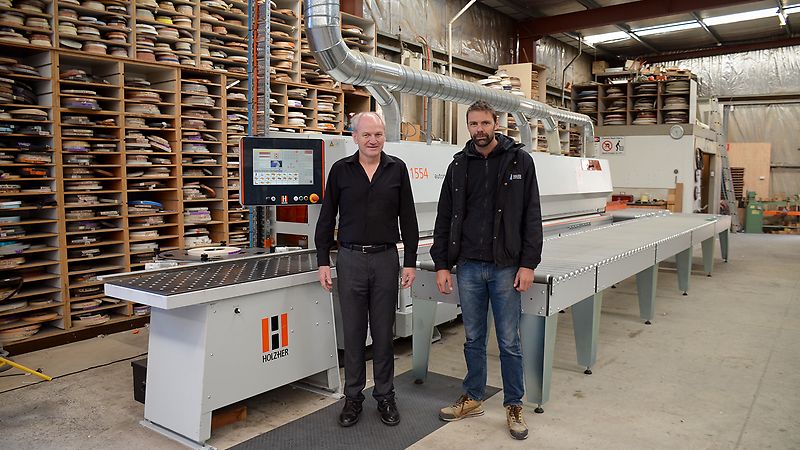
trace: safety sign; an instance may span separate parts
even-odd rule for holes
[[[596,151],[600,154],[619,154],[624,153],[625,137],[615,137],[603,136],[594,138]]]

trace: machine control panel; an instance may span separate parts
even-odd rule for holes
[[[269,137],[247,137],[242,140],[240,157],[241,171],[241,203],[246,206],[305,205],[320,203],[323,191],[324,142],[320,139],[300,139]]]

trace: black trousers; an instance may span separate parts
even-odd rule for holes
[[[345,384],[344,394],[347,398],[361,402],[364,400],[363,390],[366,383],[365,345],[368,323],[372,338],[374,387],[372,396],[378,401],[394,398],[393,378],[394,374],[393,332],[399,285],[399,274],[400,266],[397,247],[393,247],[385,251],[374,253],[365,253],[343,248],[339,249],[336,265],[344,340]]]

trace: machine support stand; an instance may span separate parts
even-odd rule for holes
[[[412,368],[415,381],[415,384],[422,384],[426,380],[427,376],[431,344],[433,337],[435,316],[436,318],[437,301],[431,300],[419,299],[415,298],[414,305],[412,336]]]
[[[679,288],[686,295],[688,295],[690,275],[691,274],[692,256],[692,248],[691,247],[680,252],[675,256],[678,274]]]
[[[713,270],[714,257],[715,245],[715,237],[713,236],[701,242],[703,257],[704,269],[708,277],[711,277]]]
[[[540,316],[529,314],[523,314],[520,323],[520,329],[527,401],[538,404],[539,408],[549,400],[555,340],[557,327],[558,315],[548,316]]]
[[[197,442],[151,421],[143,418],[139,423],[144,427],[156,432],[189,448],[197,450],[215,450],[217,448],[206,444]]]
[[[729,230],[725,229],[719,233],[719,237],[721,253],[722,258],[727,264],[729,253]]]
[[[585,374],[591,374],[591,368],[596,361],[603,292],[601,291],[592,295],[573,305],[572,309],[573,323],[573,328],[575,339],[577,359],[578,364],[586,368]]]
[[[654,306],[657,287],[658,263],[655,263],[654,265],[640,272],[636,275],[640,314],[641,319],[645,321],[645,324],[649,324],[654,317]]]
[[[343,393],[343,386],[341,382],[340,373],[337,366],[336,368],[330,368],[323,372],[318,373],[290,384],[297,388],[322,395],[329,396],[336,399],[340,399],[344,397]]]
[[[543,414],[544,412],[544,408],[543,410],[542,405],[538,405],[534,410],[534,412],[538,414]]]

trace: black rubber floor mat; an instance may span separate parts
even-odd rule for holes
[[[343,405],[343,400],[232,447],[235,450],[290,449],[370,449],[379,448],[383,450],[405,449],[446,424],[438,418],[438,410],[455,401],[462,393],[462,380],[430,372],[425,383],[420,385],[414,384],[413,374],[409,371],[395,377],[396,400],[401,417],[401,423],[393,427],[384,425],[380,420],[375,401],[371,396],[372,388],[365,391],[364,410],[358,423],[351,427],[343,428],[338,425],[337,419]],[[487,386],[486,391],[487,398],[499,392],[499,388]]]

